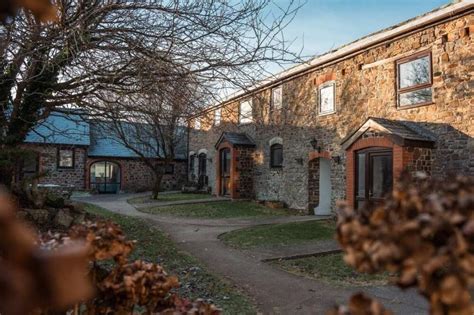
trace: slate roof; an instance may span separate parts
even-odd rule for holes
[[[256,146],[255,142],[245,133],[227,132],[223,132],[216,144],[216,148],[221,142],[225,140],[232,144],[232,145],[243,146],[252,146],[250,147]]]
[[[89,146],[88,151],[88,156],[98,157],[138,158],[137,154],[122,144],[114,134],[108,123],[103,121],[100,122],[89,120],[79,113],[73,112],[53,112],[47,119],[39,124],[29,132],[25,140],[26,143],[73,145]],[[187,149],[186,136],[181,136],[182,140],[177,144],[175,155],[175,159],[186,159],[186,153]],[[185,128],[177,132],[186,132]],[[156,149],[154,153],[153,157],[156,157]]]
[[[41,122],[27,134],[25,142],[30,143],[60,144],[71,145],[82,145],[86,146],[90,145],[90,130],[89,123],[78,113],[72,112],[68,113],[62,112],[52,112],[45,120]]]
[[[135,158],[139,157],[134,151],[128,148],[121,142],[119,137],[115,134],[109,123],[103,121],[97,122],[90,121],[91,139],[91,146],[90,144],[88,155],[94,157],[114,157]],[[177,146],[175,154],[175,159],[186,159],[186,138],[184,135],[181,142]],[[157,145],[155,144],[152,151],[147,154],[151,157],[156,157],[157,153]],[[135,130],[135,126],[131,126],[130,130],[131,134]],[[140,150],[140,152],[147,153],[147,152]],[[142,128],[146,128],[145,124]],[[153,139],[149,140],[153,142]]]
[[[366,131],[370,128],[374,128],[387,133],[392,136],[396,137],[403,140],[420,141],[420,142],[433,143],[436,141],[436,137],[430,131],[423,127],[423,124],[418,122],[394,120],[376,117],[369,117],[363,125],[347,136],[340,142],[344,149],[349,147],[354,142]]]
[[[397,135],[405,139],[420,141],[435,141],[434,135],[430,133],[427,129],[423,128],[420,123],[415,122],[411,121],[399,121],[391,120],[383,118],[372,117],[371,119],[375,121],[384,127],[392,133]]]

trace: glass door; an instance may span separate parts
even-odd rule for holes
[[[221,186],[221,190],[220,188],[221,195],[226,196],[230,195],[231,183],[231,158],[230,149],[226,148],[220,151],[220,168]]]
[[[100,161],[102,162],[97,162],[91,165],[90,172],[90,188],[100,193],[117,193],[120,189],[120,168],[118,164],[112,162],[104,161]]]
[[[357,152],[356,159],[356,186],[355,197],[356,203],[355,207],[360,208],[367,205],[371,206],[381,204],[386,197],[386,195],[392,191],[393,183],[393,162],[392,151],[390,150],[378,148],[369,149]]]

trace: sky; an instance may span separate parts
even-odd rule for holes
[[[451,2],[450,0],[295,0],[304,4],[298,12],[295,18],[284,31],[286,39],[295,39],[293,46],[294,50],[302,49],[302,56],[312,56],[321,54],[369,34],[419,15]],[[287,6],[290,0],[274,0],[278,5]]]

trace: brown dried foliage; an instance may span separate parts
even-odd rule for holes
[[[73,239],[84,239],[89,246],[89,256],[91,261],[99,261],[112,258],[118,261],[123,261],[133,249],[133,241],[127,241],[125,236],[119,226],[109,221],[98,221],[96,222],[88,222],[72,227],[68,235]]]
[[[415,179],[405,174],[397,184],[391,196],[384,204],[372,210],[366,209],[355,211],[347,206],[343,207],[338,219],[337,237],[345,252],[344,260],[359,271],[372,273],[386,271],[396,274],[395,281],[402,288],[417,287],[422,295],[429,300],[431,314],[474,314],[474,306],[468,289],[474,284],[474,178],[459,176],[449,180],[430,180],[420,174]]]
[[[387,310],[377,301],[369,297],[362,293],[358,293],[351,297],[348,306],[338,306],[327,312],[327,315],[392,315],[393,313]]]
[[[120,227],[113,222],[100,220],[95,222],[88,222],[75,226],[66,234],[45,234],[42,239],[42,246],[51,250],[75,240],[84,240],[89,247],[88,256],[90,263],[90,274],[96,289],[96,296],[83,304],[88,314],[134,314],[136,309],[144,309],[147,314],[165,313],[170,314],[201,314],[212,315],[221,313],[215,306],[201,301],[191,302],[176,295],[171,291],[179,286],[178,278],[168,275],[160,265],[139,260],[132,262],[128,262],[128,256],[134,248],[134,242],[128,241]],[[99,263],[105,260],[113,260],[115,264],[110,270]]]
[[[90,297],[92,290],[91,285],[86,276],[87,270],[87,248],[83,243],[72,242],[65,246],[58,246],[55,251],[46,250],[38,246],[35,233],[15,216],[16,206],[8,196],[0,191],[0,314],[26,314],[38,307],[47,307],[51,309],[61,309]]]
[[[7,18],[15,16],[18,10],[23,9],[30,11],[34,15],[36,19],[43,22],[52,21],[57,21],[58,17],[58,11],[56,5],[49,0],[2,0],[0,6],[0,21],[6,21]]]
[[[48,314],[52,310],[63,310],[75,306],[76,312],[83,300],[82,308],[89,314],[134,314],[138,308],[148,314],[195,314],[212,315],[221,313],[215,306],[199,300],[191,302],[176,295],[171,291],[179,286],[178,278],[167,275],[160,265],[141,261],[128,262],[127,258],[134,246],[134,242],[128,241],[119,226],[109,221],[88,222],[74,227],[67,234],[55,233],[45,233],[38,238],[32,230],[15,218],[16,207],[11,199],[0,192],[0,314],[12,315],[33,313],[38,314]],[[110,270],[98,263],[104,260],[111,260],[115,263]],[[97,294],[92,299],[92,286],[90,278]]]

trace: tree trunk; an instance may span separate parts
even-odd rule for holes
[[[158,198],[161,186],[161,182],[163,177],[163,173],[159,172],[161,173],[156,173],[155,178],[155,179],[152,191],[152,199],[157,200]]]

